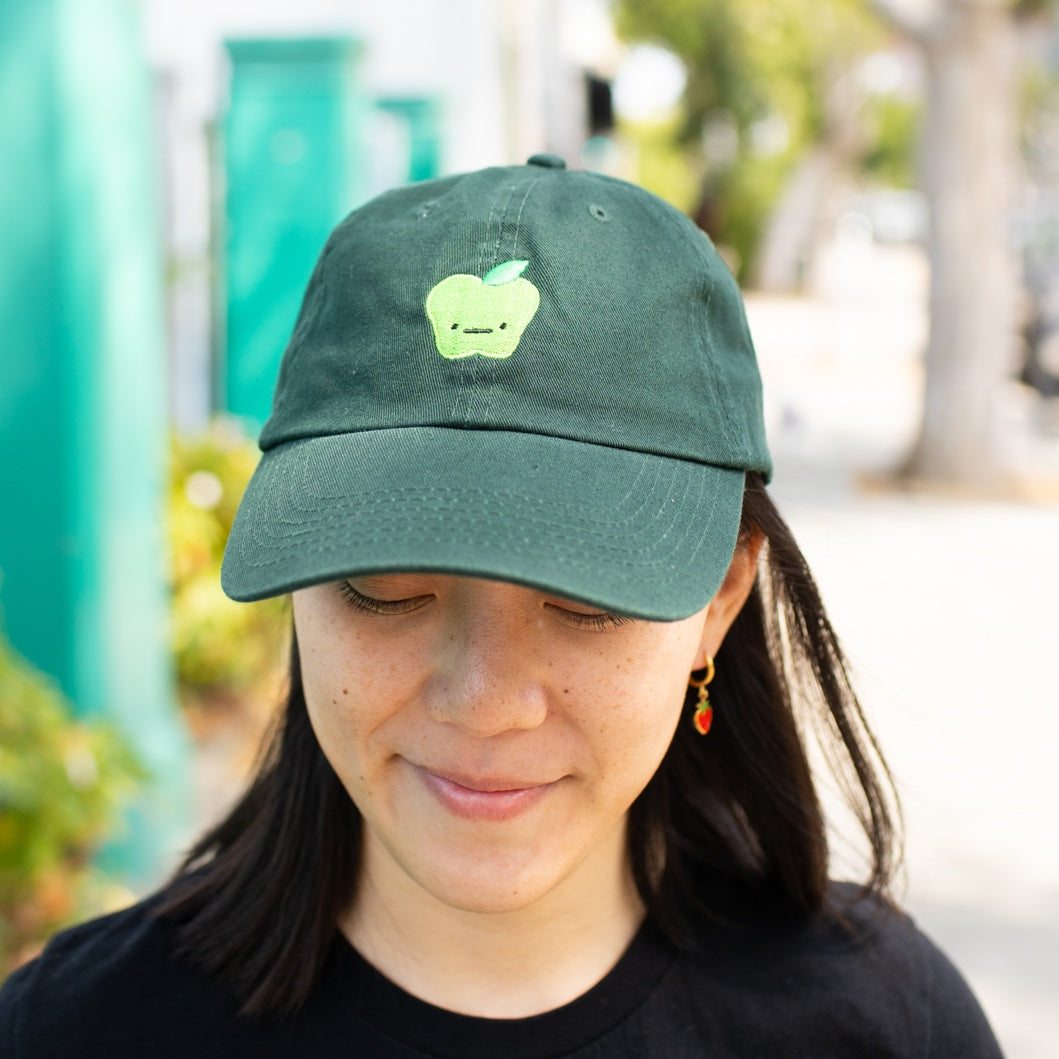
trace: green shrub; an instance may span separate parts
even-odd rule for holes
[[[67,703],[57,687],[13,652],[5,638],[0,637],[0,977],[28,956],[56,929],[75,919],[101,911],[109,903],[108,882],[90,863],[91,855],[114,830],[120,812],[144,776],[130,748],[112,728],[100,722],[73,720]]]
[[[57,928],[133,899],[93,865],[93,855],[120,825],[120,812],[144,776],[129,747],[111,727],[98,721],[75,720],[59,688],[18,657],[0,636],[0,977],[33,953]],[[283,599],[241,605],[226,599],[219,584],[221,557],[240,497],[257,461],[257,447],[233,426],[220,421],[199,437],[172,439],[168,501],[172,648],[181,701],[192,710],[219,699],[273,701],[275,676],[281,667],[289,622],[288,609]]]
[[[172,437],[168,511],[171,558],[172,646],[181,699],[187,706],[197,706],[214,697],[227,698],[248,695],[271,682],[283,659],[289,621],[286,600],[276,599],[250,604],[234,603],[220,589],[219,576],[224,547],[244,488],[257,463],[257,447],[229,421],[217,421],[203,434],[192,437]]]

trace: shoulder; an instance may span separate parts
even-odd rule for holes
[[[863,894],[857,886],[833,886],[831,912],[807,930],[808,948],[819,953],[818,960],[834,960],[835,973],[847,980],[852,991],[874,995],[890,1014],[907,1026],[916,1026],[931,1045],[927,1054],[1000,1054],[972,1049],[972,1041],[989,1042],[996,1048],[993,1036],[981,1008],[965,979],[938,945],[920,929],[908,914]],[[953,1047],[957,1039],[966,1042],[967,1051]]]
[[[92,1038],[93,1026],[105,1011],[117,1014],[136,1005],[147,983],[167,974],[170,948],[165,927],[154,919],[149,901],[114,914],[94,920],[55,935],[39,957],[11,975],[0,992],[0,1052],[17,1056],[63,1054],[45,1043],[40,1028],[48,1025],[47,1035],[54,1040]]]
[[[5,997],[8,988],[15,986],[25,991],[63,987],[63,979],[87,973],[94,980],[127,973],[129,957],[139,960],[159,956],[166,945],[161,937],[165,927],[155,921],[152,914],[153,901],[147,901],[112,914],[80,924],[56,934],[39,957],[14,974],[5,985]]]
[[[897,910],[880,908],[877,901],[849,898],[849,919],[853,942],[859,945],[863,967],[861,977],[865,987],[874,984],[884,998],[887,1010],[892,1011],[910,1034],[914,1031],[922,1042],[923,1054],[931,1056],[1000,1057],[1001,1051],[984,1011],[964,977],[940,947],[918,927],[911,917]],[[854,888],[847,888],[848,897]]]
[[[994,1040],[981,1008],[963,976],[937,944],[921,930],[907,913],[886,905],[852,885],[832,886],[832,911],[810,931],[823,953],[835,952],[838,965],[859,988],[873,987],[889,1006],[907,1016],[922,1019],[937,1050],[949,1055],[944,1041],[963,1031],[984,1040]],[[980,1054],[971,1050],[962,1054]]]
[[[732,1054],[924,1057],[960,1056],[964,1059],[996,1059],[1002,1054],[979,1003],[954,965],[908,916],[862,894],[854,886],[833,887],[829,912],[806,922],[741,930],[707,930],[698,955],[681,959],[683,979],[678,989],[693,988],[710,997],[709,1010],[725,1012],[719,1032],[731,1038]]]
[[[103,1056],[109,1059],[144,1054],[169,1055],[171,1049],[190,1044],[197,1024],[203,1030],[235,1014],[203,977],[176,957],[174,928],[154,915],[156,900],[151,900],[60,933],[52,939],[40,957],[11,975],[0,991],[0,1054],[18,1059]],[[206,1048],[200,1055],[220,1054]]]

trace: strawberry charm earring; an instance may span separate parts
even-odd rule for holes
[[[705,660],[704,674],[701,678],[689,677],[689,686],[697,689],[698,695],[693,721],[696,731],[701,735],[705,735],[709,732],[713,719],[713,709],[708,697],[707,685],[711,682],[715,674],[714,660],[708,655]]]

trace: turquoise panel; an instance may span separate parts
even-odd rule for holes
[[[438,101],[431,98],[381,98],[376,103],[377,107],[407,123],[409,135],[409,170],[407,176],[408,181],[415,181],[432,179],[440,175],[441,147],[441,109]]]
[[[54,3],[0,3],[0,137],[7,161],[0,168],[0,331],[5,337],[0,366],[0,598],[4,623],[16,649],[70,690],[74,684],[71,624],[57,619],[69,597],[73,572],[69,480],[64,419],[67,381],[62,371],[61,322],[56,310],[60,276],[59,221],[55,207],[58,177],[54,161],[58,150],[56,88],[53,77]]]
[[[227,44],[231,65],[230,105],[225,123],[224,151],[226,182],[226,334],[220,405],[258,428],[267,417],[280,358],[295,321],[301,297],[315,260],[332,227],[358,202],[359,188],[353,159],[358,126],[355,75],[357,44],[347,39],[234,41]]]
[[[5,574],[1,597],[11,641],[35,666],[56,677],[80,714],[108,716],[128,735],[153,776],[143,803],[131,821],[129,836],[112,856],[130,880],[149,880],[183,828],[188,741],[173,702],[168,659],[163,513],[166,448],[165,359],[151,96],[138,25],[139,5],[128,0],[6,0],[0,7],[0,139],[6,150],[0,185],[0,331],[7,340],[0,364],[0,568]]]

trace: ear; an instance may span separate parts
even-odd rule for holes
[[[696,668],[704,668],[706,656],[711,657],[716,655],[729,629],[745,603],[752,589],[756,578],[758,557],[764,541],[764,534],[756,529],[748,536],[740,538],[724,581],[709,605],[696,660]]]

